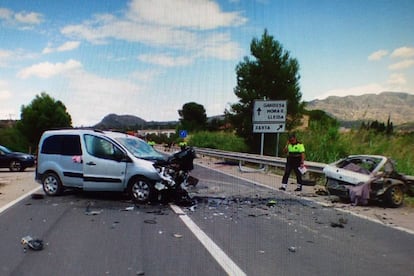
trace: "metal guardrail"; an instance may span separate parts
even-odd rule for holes
[[[285,167],[286,162],[286,158],[275,157],[271,156],[260,155],[244,153],[232,152],[213,149],[201,148],[195,148],[196,153],[201,155],[205,155],[218,158],[223,158],[223,159],[239,161],[239,165],[242,171],[241,162],[246,162],[256,164],[263,166]],[[309,171],[322,174],[323,173],[323,169],[327,164],[315,162],[305,161],[305,165],[308,170]]]

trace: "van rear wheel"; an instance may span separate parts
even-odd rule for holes
[[[62,194],[63,190],[63,186],[60,179],[56,174],[52,172],[47,172],[44,176],[42,180],[43,189],[46,194],[50,196],[56,196]]]
[[[128,186],[128,193],[131,197],[133,201],[140,204],[145,203],[146,203],[151,200],[155,197],[155,190],[151,182],[148,180],[142,177],[134,177],[130,182]]]

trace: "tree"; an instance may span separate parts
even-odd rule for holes
[[[239,102],[232,105],[230,109],[226,111],[226,115],[229,116],[238,136],[245,137],[249,145],[257,145],[252,130],[252,116],[254,100],[258,99],[275,100],[287,100],[287,113],[288,113],[287,126],[288,130],[299,122],[301,109],[302,111],[304,106],[300,102],[302,96],[299,85],[299,65],[296,59],[290,57],[289,52],[283,49],[282,45],[277,41],[265,30],[260,40],[256,38],[253,39],[250,46],[251,54],[254,58],[244,57],[243,61],[238,64],[236,68],[237,80],[237,85],[234,90],[235,95],[239,98]]]
[[[207,118],[205,108],[201,105],[194,102],[191,102],[184,104],[181,110],[177,110],[180,116],[180,127],[183,129],[190,131],[204,130],[206,128]]]
[[[18,123],[17,126],[20,131],[28,140],[32,146],[36,147],[41,135],[44,131],[49,129],[71,127],[72,121],[70,114],[67,111],[65,106],[61,101],[57,101],[43,91],[40,96],[36,95],[35,99],[27,106],[21,106],[21,119]]]

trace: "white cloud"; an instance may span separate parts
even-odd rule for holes
[[[19,12],[14,15],[15,20],[19,23],[34,25],[40,24],[43,20],[43,16],[41,14],[33,12]]]
[[[137,80],[145,83],[150,82],[153,80],[163,72],[159,70],[154,69],[156,70],[138,71],[136,71],[131,74],[131,78],[132,77]]]
[[[414,47],[408,47],[404,46],[406,47],[401,47],[397,49],[396,49],[392,52],[391,57],[398,58],[409,58],[414,57]]]
[[[10,10],[5,8],[0,8],[0,19],[6,20],[10,20],[12,18],[13,14],[14,13]]]
[[[391,70],[401,70],[409,68],[413,66],[414,64],[414,59],[408,59],[390,65],[389,68]]]
[[[43,15],[39,13],[33,12],[21,11],[23,12],[15,12],[12,10],[4,8],[0,8],[0,19],[5,21],[10,24],[21,25],[29,26],[30,25],[37,25],[42,23],[43,21]]]
[[[384,57],[388,55],[388,51],[386,50],[379,50],[375,52],[374,52],[368,56],[368,60],[373,61],[381,60]]]
[[[230,35],[217,31],[213,34],[211,30],[226,27],[240,26],[248,20],[236,12],[223,12],[215,2],[202,0],[154,0],[150,1],[144,0],[136,0],[131,2],[125,16],[118,18],[109,14],[96,15],[89,20],[77,25],[69,25],[61,29],[61,33],[71,38],[82,39],[98,44],[106,43],[111,39],[115,39],[139,43],[155,47],[163,47],[167,49],[180,50],[193,57],[210,57],[227,60],[241,57],[241,47],[231,39]]]
[[[173,57],[169,55],[163,54],[157,54],[159,55],[153,54],[142,54],[144,55],[139,55],[138,58],[139,60],[147,63],[159,65],[167,67],[180,66],[188,65],[192,63],[194,58],[182,56],[177,57]]]
[[[0,119],[16,119],[16,112],[15,107],[10,104],[14,97],[9,88],[9,84],[6,81],[0,80]]]
[[[145,22],[172,27],[181,27],[204,30],[209,29],[215,29],[220,27],[237,26],[244,25],[247,21],[246,17],[241,16],[239,12],[222,12],[218,4],[213,1],[207,0],[154,0],[150,1],[146,0],[133,0],[130,5],[130,9],[127,17],[134,21]]]
[[[68,41],[59,46],[55,48],[49,46],[43,49],[42,53],[45,54],[51,53],[54,52],[59,52],[70,51],[78,48],[80,44],[80,42],[78,41]]]
[[[387,83],[395,90],[401,90],[401,89],[407,82],[406,78],[404,74],[400,74],[396,73],[395,74],[391,74],[389,78]]]
[[[383,92],[387,90],[384,86],[374,83],[373,83],[365,85],[347,88],[341,88],[330,90],[323,94],[315,98],[320,99],[324,99],[330,96],[335,96],[342,97],[352,95],[358,96],[356,95],[371,94],[377,94]]]
[[[225,60],[231,60],[240,58],[242,55],[242,48],[236,43],[232,41],[229,35],[221,33],[217,33],[205,38],[206,39],[199,44],[200,48],[200,55],[204,57],[211,57],[220,59]]]
[[[0,67],[4,67],[7,66],[8,63],[12,57],[13,56],[13,52],[8,50],[4,50],[0,49]]]
[[[82,67],[82,64],[78,61],[71,59],[64,63],[58,63],[52,64],[54,63],[45,62],[39,63],[23,69],[18,72],[17,76],[20,78],[25,79],[33,76],[46,79],[63,73],[77,69]]]
[[[12,96],[11,92],[8,90],[8,86],[6,81],[4,81],[0,80],[0,101],[3,102],[11,98]]]

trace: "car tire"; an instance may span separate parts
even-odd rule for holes
[[[146,203],[150,201],[155,198],[155,190],[153,185],[148,179],[141,177],[134,177],[134,178],[130,180],[128,187],[128,193],[131,198],[134,202],[139,204]]]
[[[404,198],[404,194],[403,187],[400,185],[394,185],[390,187],[389,187],[386,192],[385,195],[385,200],[388,206],[395,208],[400,207],[403,203]]]
[[[19,160],[12,160],[9,165],[9,170],[12,172],[19,172],[24,171],[24,168]]]
[[[57,196],[62,194],[63,190],[63,186],[61,181],[57,174],[52,172],[47,172],[44,176],[42,180],[42,184],[44,192],[48,195],[51,196]]]

